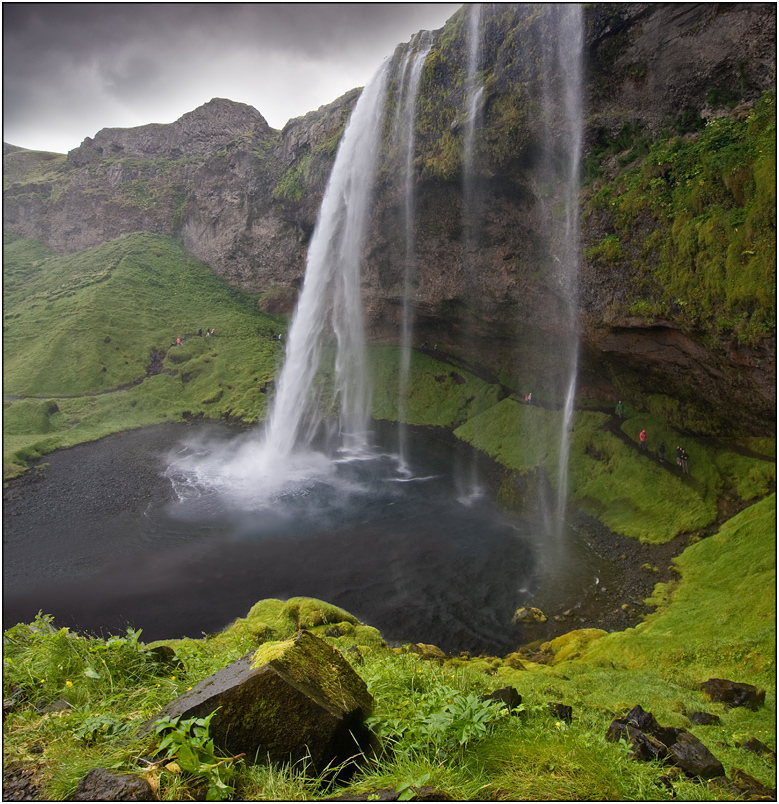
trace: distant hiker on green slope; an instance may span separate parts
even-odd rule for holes
[[[646,430],[643,428],[639,435],[639,448],[642,452],[646,450],[646,441],[647,437]]]
[[[622,419],[624,415],[624,405],[622,401],[620,400],[617,404],[616,408],[616,412],[619,418]]]

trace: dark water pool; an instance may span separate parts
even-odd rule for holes
[[[505,653],[516,648],[521,636],[510,618],[522,604],[560,611],[575,604],[609,569],[569,529],[556,537],[544,533],[541,526],[505,515],[493,502],[494,476],[488,463],[434,431],[410,429],[405,463],[396,456],[397,426],[377,423],[370,454],[341,456],[285,470],[283,483],[271,474],[229,473],[236,455],[252,455],[251,434],[219,425],[170,425],[121,434],[53,454],[36,481],[32,476],[6,490],[4,502],[4,627],[33,618],[39,609],[54,615],[56,623],[94,632],[123,629],[128,623],[143,630],[144,641],[218,631],[264,597],[314,596],[340,606],[378,628],[389,642],[419,641],[437,644],[446,651]]]

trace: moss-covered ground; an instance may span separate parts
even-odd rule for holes
[[[629,759],[624,745],[605,741],[609,720],[640,703],[663,724],[690,728],[721,760],[730,776],[739,767],[770,787],[775,786],[775,761],[739,747],[751,736],[775,749],[776,700],[775,629],[775,441],[695,439],[673,429],[662,419],[627,405],[624,420],[600,403],[583,401],[572,420],[569,501],[619,533],[656,545],[682,536],[689,545],[675,558],[676,575],[655,587],[651,614],[635,628],[620,632],[573,632],[538,648],[549,664],[526,662],[525,670],[506,657],[452,658],[440,663],[384,645],[378,631],[320,600],[262,601],[225,631],[206,639],[168,640],[180,663],[166,667],[154,659],[136,632],[106,640],[66,632],[44,616],[4,634],[4,697],[14,702],[4,721],[6,774],[32,768],[47,799],[68,798],[87,769],[105,766],[149,775],[164,800],[194,796],[197,779],[161,766],[151,770],[137,759],[154,748],[135,737],[135,728],[181,692],[244,654],[289,638],[306,627],[342,650],[375,695],[374,729],[396,743],[394,753],[367,765],[349,783],[353,794],[431,784],[454,798],[471,800],[668,799],[673,793],[660,779],[669,769]],[[120,430],[203,415],[251,422],[264,417],[271,381],[281,361],[285,322],[260,313],[254,297],[234,291],[167,237],[132,235],[78,255],[56,256],[39,243],[6,238],[4,266],[4,473],[7,478],[25,470],[31,457]],[[404,417],[410,423],[444,427],[501,463],[507,473],[541,472],[558,485],[560,412],[530,404],[434,355],[412,352]],[[303,769],[237,764],[230,780],[236,798],[274,800],[321,798],[336,792],[307,777]],[[370,350],[374,417],[397,420],[400,354],[394,347],[374,347]],[[766,688],[766,705],[756,712],[707,702],[698,686],[713,675]],[[733,799],[734,792],[717,784],[670,775],[675,796],[685,800]],[[492,717],[477,696],[507,684],[524,696],[519,716]],[[718,726],[692,726],[686,716],[700,709],[720,715]],[[574,707],[572,724],[549,714],[549,701]],[[677,444],[689,452],[689,475],[675,465]],[[58,698],[70,702],[66,711],[40,711]],[[640,430],[648,430],[648,451],[640,454],[637,441]],[[216,328],[216,337],[197,336],[198,328]],[[339,624],[341,637],[324,636],[331,625]],[[665,464],[656,455],[661,441],[666,445]]]

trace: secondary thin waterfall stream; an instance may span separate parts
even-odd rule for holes
[[[415,179],[413,162],[415,154],[415,121],[417,100],[423,67],[432,46],[432,34],[424,31],[410,43],[403,58],[393,130],[393,143],[399,146],[403,159],[403,224],[405,235],[404,267],[400,341],[400,366],[398,384],[399,439],[398,448],[401,464],[405,465],[407,454],[407,439],[405,425],[413,326],[411,303],[411,292],[415,271],[414,237],[415,227]]]

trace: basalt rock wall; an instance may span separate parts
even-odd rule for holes
[[[556,269],[564,246],[560,225],[549,227],[549,211],[559,206],[538,168],[542,161],[556,172],[565,156],[555,145],[562,121],[559,108],[543,109],[538,97],[547,78],[540,67],[550,13],[545,5],[483,5],[481,15],[481,131],[472,166],[480,225],[465,238],[462,149],[466,116],[467,17],[462,9],[436,34],[423,71],[417,114],[415,249],[412,303],[417,341],[435,341],[543,385],[542,349],[568,327],[565,292]],[[253,108],[217,98],[171,124],[102,130],[63,158],[5,149],[4,229],[40,240],[64,254],[77,251],[137,230],[172,234],[228,281],[260,295],[264,310],[291,311],[303,275],[307,247],[340,137],[360,91],[356,90],[276,131]],[[584,6],[584,164],[598,161],[600,183],[616,181],[623,167],[618,149],[603,150],[603,143],[617,144],[627,125],[650,141],[663,136],[683,119],[705,120],[747,112],[766,90],[776,89],[776,9],[774,4],[634,3]],[[582,339],[580,393],[612,400],[621,394],[641,405],[661,397],[675,424],[697,432],[768,434],[775,430],[775,333],[744,343],[706,323],[631,314],[646,285],[636,259],[601,259],[588,255],[615,227],[609,209],[582,217],[577,310]],[[405,274],[400,189],[392,180],[397,154],[384,154],[379,174],[375,212],[366,248],[364,293],[367,323],[374,340],[397,341]],[[585,203],[600,185],[586,177],[581,197]],[[655,223],[646,219],[647,237]]]

